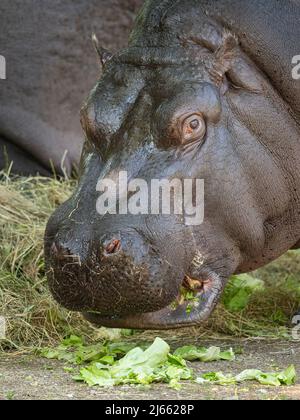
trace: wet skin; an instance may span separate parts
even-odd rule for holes
[[[272,261],[299,242],[300,234],[299,198],[300,194],[300,132],[299,99],[296,81],[285,82],[285,89],[274,76],[271,84],[268,68],[272,70],[271,43],[265,45],[267,59],[247,53],[251,47],[252,33],[245,40],[241,26],[243,10],[237,11],[229,31],[220,23],[217,11],[236,2],[216,0],[214,12],[205,1],[162,2],[159,7],[154,1],[146,3],[137,20],[128,49],[112,57],[106,56],[103,75],[89,96],[82,110],[82,124],[86,135],[78,187],[71,198],[56,211],[48,223],[45,239],[45,250],[50,288],[56,300],[69,309],[83,312],[87,318],[98,325],[115,327],[150,328],[167,328],[198,324],[206,320],[216,305],[231,274],[251,271]],[[150,183],[151,179],[205,179],[205,221],[199,226],[189,226],[184,215],[99,215],[95,209],[99,193],[95,190],[99,179],[109,178],[116,181],[120,171],[127,171],[129,179],[140,178]],[[193,293],[197,302],[191,307],[179,297],[183,286]],[[274,19],[284,23],[287,11],[274,6]],[[293,4],[294,19],[300,18],[300,7]],[[282,56],[282,66],[286,64],[287,56]],[[250,6],[241,0],[244,9]],[[212,17],[208,17],[205,11],[211,11]],[[271,36],[267,27],[266,39]]]

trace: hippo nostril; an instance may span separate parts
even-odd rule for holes
[[[121,247],[121,241],[117,239],[113,239],[105,248],[105,252],[108,254],[113,254],[119,251]]]

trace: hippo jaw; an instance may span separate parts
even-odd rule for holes
[[[207,320],[217,304],[222,293],[226,282],[217,274],[211,272],[206,280],[201,281],[197,280],[199,291],[194,293],[192,299],[182,301],[182,296],[180,291],[175,302],[160,310],[153,312],[122,317],[104,317],[96,312],[87,312],[83,313],[84,317],[96,326],[102,326],[112,328],[156,329],[167,329],[198,325]]]

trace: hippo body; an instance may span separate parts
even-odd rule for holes
[[[208,318],[218,301],[230,275],[254,270],[272,261],[288,250],[300,245],[300,82],[292,78],[292,58],[300,54],[300,1],[201,0],[159,1],[146,1],[138,17],[127,49],[109,58],[105,64],[103,75],[90,94],[82,109],[82,125],[87,136],[81,161],[79,185],[73,196],[55,212],[48,224],[45,239],[45,250],[50,288],[56,300],[69,309],[83,312],[88,319],[99,325],[115,327],[149,328],[168,328],[199,324]],[[99,215],[97,208],[99,182],[104,179],[116,180],[120,171],[126,171],[130,179],[203,179],[205,186],[203,223],[193,226],[187,225],[185,215],[111,214]],[[197,303],[187,311],[187,303],[177,299],[183,287],[193,291]]]
[[[39,173],[43,175],[51,175],[54,169],[57,174],[70,174],[73,166],[77,168],[82,148],[83,137],[79,119],[79,111],[82,101],[100,73],[98,62],[91,40],[92,33],[96,32],[106,45],[114,50],[125,46],[128,33],[135,15],[135,10],[142,0],[75,0],[26,0],[0,0],[0,54],[6,58],[7,78],[0,81],[0,170],[8,166],[13,161],[12,172],[25,175]]]

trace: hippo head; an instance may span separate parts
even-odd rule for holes
[[[137,30],[132,37],[129,48],[113,56],[102,54],[104,73],[82,108],[82,123],[86,138],[82,156],[79,184],[72,197],[57,209],[48,224],[45,239],[45,250],[50,288],[55,299],[68,309],[81,312],[94,323],[108,327],[167,328],[198,324],[207,319],[217,303],[229,276],[234,273],[250,271],[272,260],[288,248],[293,239],[290,231],[284,233],[291,236],[290,241],[281,241],[282,231],[275,235],[276,225],[287,210],[290,198],[284,169],[279,165],[279,155],[274,152],[274,142],[286,123],[291,136],[296,135],[293,119],[269,81],[243,52],[234,36],[217,28],[205,37],[160,35],[160,40],[147,35],[148,28],[143,32]],[[176,186],[183,185],[186,180],[204,180],[204,217],[197,213],[197,203],[203,195],[203,182],[195,183],[187,211],[176,211],[174,202],[170,212],[151,211],[150,185],[153,180],[177,181],[169,196],[174,198]],[[128,190],[128,208],[131,200],[132,211],[125,211],[119,195],[111,199],[107,212],[99,213],[100,199],[105,193],[109,203],[108,187],[101,191],[101,181],[108,180],[120,190],[120,173],[126,174],[128,183],[142,180],[149,188],[147,206],[139,188]],[[168,27],[159,34],[170,32]]]

